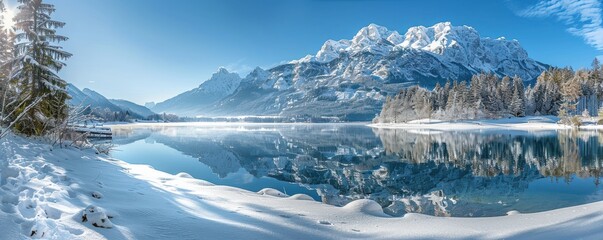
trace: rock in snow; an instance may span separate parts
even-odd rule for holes
[[[84,222],[89,222],[92,226],[102,228],[109,228],[113,227],[113,225],[109,219],[109,217],[104,211],[104,210],[98,207],[91,205],[90,205],[83,210],[81,216],[81,221]]]

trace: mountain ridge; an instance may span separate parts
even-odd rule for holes
[[[194,116],[202,109],[209,107],[219,100],[233,93],[235,89],[239,86],[241,79],[237,73],[231,73],[224,68],[219,68],[217,72],[213,74],[211,78],[203,82],[197,88],[187,91],[165,101],[155,104],[152,108],[153,111],[160,112],[167,112],[187,116]]]
[[[443,83],[448,80],[469,80],[472,75],[483,72],[490,72],[500,76],[519,76],[525,81],[533,80],[549,66],[529,58],[527,53],[516,40],[482,38],[474,28],[467,26],[454,26],[449,22],[441,22],[430,27],[418,26],[409,28],[404,35],[375,24],[371,24],[361,29],[349,40],[327,40],[315,55],[311,55],[276,66],[267,70],[256,68],[244,78],[240,79],[236,88],[229,88],[229,94],[220,98],[213,98],[209,101],[197,101],[189,96],[195,89],[184,93],[171,103],[184,104],[186,108],[180,106],[156,107],[165,103],[159,103],[152,110],[187,116],[277,115],[286,116],[335,116],[347,120],[370,120],[378,113],[386,96],[394,94],[402,88],[416,84],[426,87],[432,87],[437,83]],[[226,71],[221,69],[215,75]],[[231,81],[233,86],[238,83]]]
[[[126,100],[116,99],[108,99],[101,94],[93,90],[86,88],[81,90],[72,84],[67,84],[67,91],[71,98],[67,103],[72,107],[79,107],[88,108],[90,113],[101,118],[114,117],[117,115],[130,115],[127,117],[132,117],[140,119],[143,119],[156,114],[145,107]]]

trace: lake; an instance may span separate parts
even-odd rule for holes
[[[421,213],[439,216],[500,216],[514,210],[524,213],[544,211],[603,200],[603,192],[599,186],[603,163],[603,132],[562,130],[533,132],[505,130],[458,131],[402,130],[375,129],[359,124],[192,124],[188,125],[130,125],[113,127],[115,149],[111,156],[133,164],[146,164],[162,171],[174,174],[185,172],[195,177],[220,185],[226,185],[256,191],[266,188],[273,188],[290,195],[302,193],[328,204],[342,206],[355,199],[368,198],[377,201],[388,215],[401,216],[408,212]]]

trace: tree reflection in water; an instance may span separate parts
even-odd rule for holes
[[[488,216],[503,215],[510,210],[525,212],[541,211],[584,203],[603,199],[597,188],[600,180],[603,133],[595,131],[540,131],[536,132],[510,131],[465,132],[445,131],[372,129],[361,125],[278,125],[274,126],[166,127],[141,127],[115,129],[115,143],[126,144],[142,139],[158,142],[198,159],[221,178],[243,169],[258,178],[267,176],[283,181],[308,185],[317,191],[323,202],[341,206],[354,199],[369,198],[379,202],[388,214],[398,216],[410,211],[440,216]],[[585,193],[567,194],[567,188],[589,188]],[[592,182],[585,186],[584,179]]]

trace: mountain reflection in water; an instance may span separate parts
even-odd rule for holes
[[[341,206],[355,199],[370,198],[380,203],[388,214],[398,217],[409,211],[440,216],[501,216],[512,209],[521,212],[537,212],[602,200],[603,192],[598,188],[601,166],[603,133],[595,131],[478,131],[472,132],[372,129],[363,125],[345,124],[284,125],[136,126],[114,127],[114,142],[119,150],[113,155],[127,162],[150,164],[159,170],[188,172],[195,177],[205,179],[212,177],[215,184],[235,185],[229,178],[242,173],[253,176],[244,181],[258,181],[253,188],[263,187],[286,188],[280,185],[272,186],[274,182],[301,184],[303,188],[285,189],[289,195],[310,190],[325,203]],[[199,162],[209,168],[215,176],[195,172],[195,167],[179,167],[178,163],[163,159],[136,160],[152,143],[164,145]],[[259,182],[268,177],[272,182]],[[141,144],[136,148],[127,148],[135,144]],[[162,156],[147,156],[146,158],[159,158]],[[169,157],[175,153],[166,153]]]

